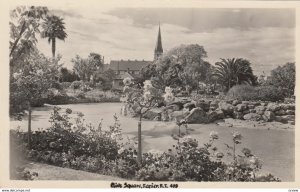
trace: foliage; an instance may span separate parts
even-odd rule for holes
[[[36,33],[40,33],[39,27],[43,19],[45,19],[48,13],[47,7],[32,6],[28,7],[24,6],[19,6],[14,9],[10,11],[10,23],[9,21],[10,29],[10,39],[9,43],[10,55],[9,53],[10,59],[10,67],[16,68],[20,66],[29,53],[34,49],[37,41],[36,37]]]
[[[76,55],[76,56],[72,61],[74,64],[73,69],[78,76],[79,76],[81,80],[85,81],[89,81],[94,78],[93,77],[94,73],[98,70],[102,70],[103,64],[103,60],[101,60],[101,55],[94,53],[89,53],[91,54],[87,57],[89,58],[82,58],[78,55]]]
[[[100,86],[98,86],[104,90],[108,90],[112,88],[112,84],[113,80],[116,76],[115,72],[113,70],[109,69],[104,71],[98,70],[94,75],[94,82],[99,83],[100,83]]]
[[[189,45],[182,45],[174,48],[165,54],[160,59],[156,60],[154,64],[151,64],[143,69],[141,73],[142,73],[144,79],[151,79],[153,82],[153,86],[157,87],[163,90],[166,86],[175,87],[180,87],[184,90],[189,91],[194,88],[198,88],[198,81],[207,81],[209,72],[211,66],[208,62],[203,59],[207,57],[207,54],[203,47],[197,44],[191,44]]]
[[[76,75],[74,71],[71,71],[66,68],[62,67],[60,70],[60,74],[59,81],[62,82],[69,82],[78,81],[79,79],[78,75]]]
[[[53,58],[55,57],[56,45],[56,39],[63,40],[67,37],[67,33],[65,31],[65,24],[63,20],[64,19],[54,15],[50,15],[52,16],[47,16],[45,20],[42,25],[43,32],[42,30],[41,37],[44,38],[48,38],[48,42],[51,43],[52,43],[52,54]]]
[[[28,104],[32,105],[36,105],[39,103],[43,103],[43,99],[48,91],[48,89],[52,87],[56,84],[58,77],[58,68],[61,66],[57,63],[59,62],[59,58],[55,60],[49,59],[42,54],[36,52],[31,54],[30,53],[30,57],[23,61],[23,66],[17,71],[11,73],[10,80],[10,113],[12,114],[23,110],[27,108]]]
[[[235,99],[247,101],[280,101],[284,100],[285,93],[282,89],[272,86],[259,86],[255,87],[250,85],[236,85],[231,88],[228,92],[226,96],[229,99]]]
[[[286,96],[290,96],[294,95],[295,84],[296,76],[295,67],[295,63],[286,63],[285,65],[281,66],[279,66],[271,71],[271,75],[267,80],[267,84],[272,85],[279,88],[283,89],[286,94]]]
[[[15,168],[13,171],[12,175],[15,179],[20,180],[37,180],[38,178],[38,173],[36,172],[31,172],[24,167],[20,166],[16,167]]]
[[[126,78],[123,80],[124,86],[123,92],[125,95],[125,97],[123,97],[123,101],[126,102],[127,106],[132,109],[133,109],[135,113],[139,115],[140,119],[142,118],[143,114],[144,114],[152,108],[157,106],[157,104],[163,102],[162,91],[154,87],[153,86],[150,80],[145,80],[143,89],[141,88],[137,85],[132,82],[130,78]]]
[[[225,87],[225,91],[227,91],[232,87],[235,85],[244,84],[244,83],[252,85],[255,85],[257,80],[255,79],[257,79],[253,74],[252,67],[251,69],[251,64],[248,60],[240,58],[233,58],[231,59],[221,59],[221,62],[217,62],[215,70],[213,74],[217,79],[218,83],[223,85]]]
[[[71,109],[66,109],[62,114],[60,108],[55,107],[50,119],[51,125],[49,129],[36,131],[33,135],[33,144],[30,150],[25,145],[26,134],[18,131],[11,130],[10,134],[11,140],[16,148],[15,150],[24,155],[30,160],[53,164],[53,165],[118,176],[128,179],[134,179],[148,181],[251,181],[280,181],[272,175],[260,175],[259,171],[262,167],[262,162],[248,149],[244,147],[241,151],[237,148],[241,143],[243,136],[235,131],[232,136],[232,145],[226,144],[228,149],[227,156],[233,160],[227,164],[223,159],[226,155],[215,147],[215,142],[220,139],[217,132],[211,131],[209,142],[200,147],[197,141],[188,135],[179,138],[177,143],[170,149],[166,152],[152,152],[144,153],[142,164],[139,164],[137,160],[137,152],[134,145],[131,142],[127,143],[122,142],[122,138],[120,124],[115,116],[115,123],[106,130],[102,130],[101,122],[97,128],[85,123],[82,112],[78,114],[74,124],[70,116],[73,113]]]

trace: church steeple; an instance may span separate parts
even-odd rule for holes
[[[157,60],[163,53],[162,43],[161,39],[160,24],[159,22],[159,28],[157,40],[154,53],[154,60]]]

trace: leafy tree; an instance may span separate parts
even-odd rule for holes
[[[26,109],[28,110],[28,142],[30,147],[31,135],[31,119],[32,107],[38,103],[42,103],[43,98],[45,98],[49,88],[51,88],[56,84],[58,77],[58,69],[61,65],[58,65],[59,58],[56,60],[51,60],[47,58],[36,50],[37,51],[32,52],[24,62],[23,67],[19,69],[19,71],[12,74],[10,78],[10,114],[15,114],[22,111]]]
[[[18,6],[10,12],[10,23],[9,21],[10,29],[10,36],[9,47],[10,51],[9,55],[10,59],[10,67],[16,68],[20,65],[22,65],[24,58],[31,50],[35,48],[35,45],[37,41],[36,37],[36,33],[40,33],[39,27],[43,19],[47,17],[48,11],[47,7],[32,6],[28,7],[22,6]]]
[[[75,59],[71,59],[74,64],[73,69],[78,76],[79,76],[81,80],[86,81],[90,81],[92,76],[93,76],[96,71],[101,70],[99,71],[103,70],[103,62],[101,59],[101,55],[94,53],[89,53],[91,54],[87,57],[89,58],[82,58],[78,55],[76,55]]]
[[[173,48],[151,66],[149,66],[142,70],[142,75],[146,78],[152,77],[154,86],[157,85],[161,87],[162,89],[166,86],[181,87],[187,90],[191,90],[191,88],[197,88],[199,81],[205,81],[207,78],[207,72],[211,66],[208,62],[204,61],[204,58],[207,57],[207,54],[203,47],[197,44],[193,44],[189,45],[182,45],[178,47]]]
[[[153,87],[152,83],[149,79],[144,82],[144,87],[142,88],[132,82],[130,78],[125,78],[123,81],[125,86],[123,92],[126,95],[123,99],[124,102],[126,102],[127,108],[131,109],[137,114],[139,119],[138,126],[138,161],[141,165],[142,159],[141,134],[142,118],[149,110],[153,108],[158,106],[158,103],[160,103],[164,100],[168,102],[173,100],[172,90],[170,88],[166,88],[166,94],[163,95],[163,92],[159,89]]]
[[[67,33],[65,31],[65,24],[63,20],[64,19],[57,16],[53,15],[51,16],[47,16],[46,20],[45,21],[42,25],[43,30],[42,34],[42,38],[48,38],[48,42],[51,43],[52,43],[52,54],[53,58],[55,57],[56,45],[56,39],[63,40],[67,37]]]
[[[72,82],[78,80],[79,80],[78,74],[77,76],[74,71],[71,71],[64,67],[63,66],[60,70],[60,76],[59,78],[60,82]]]
[[[230,59],[221,59],[221,62],[217,62],[215,70],[213,74],[217,79],[218,83],[224,86],[225,87],[225,91],[227,91],[233,86],[239,84],[249,84],[254,85],[257,83],[257,79],[254,75],[251,66],[250,67],[251,63],[248,60],[240,58],[234,58]]]
[[[293,62],[289,63],[284,64],[286,65],[280,66],[279,66],[271,71],[271,75],[268,79],[268,84],[273,85],[276,87],[282,88],[285,92],[287,96],[292,96],[294,93],[296,76],[295,67],[295,63]]]

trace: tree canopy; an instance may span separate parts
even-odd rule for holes
[[[215,65],[216,65],[214,72],[213,71],[213,76],[215,76],[219,84],[223,85],[225,87],[225,91],[227,91],[232,87],[235,85],[242,84],[247,84],[256,85],[257,81],[257,77],[255,76],[254,75],[251,67],[251,63],[248,60],[240,58],[234,58],[230,59],[221,59],[221,61],[216,63]]]
[[[187,89],[196,88],[199,81],[206,81],[208,72],[212,66],[208,62],[204,60],[207,56],[205,49],[201,46],[197,44],[191,44],[189,45],[182,45],[174,48],[169,51],[153,64],[150,65],[143,69],[142,72],[144,78],[150,78],[154,79],[153,84],[157,84],[162,87],[168,86],[179,87],[177,86]]]
[[[283,89],[287,91],[286,92],[287,96],[291,96],[294,95],[295,84],[296,76],[295,67],[295,63],[294,62],[286,63],[286,64],[282,66],[279,66],[271,71],[271,76],[268,78],[267,83]]]
[[[67,33],[65,31],[65,24],[63,20],[64,19],[54,15],[50,15],[52,16],[47,16],[45,20],[42,24],[42,28],[43,30],[41,34],[42,38],[48,38],[48,42],[51,43],[52,43],[52,54],[53,58],[55,57],[56,47],[56,39],[63,40],[67,37]]]

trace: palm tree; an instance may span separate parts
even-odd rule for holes
[[[42,25],[43,30],[41,34],[42,34],[42,38],[48,38],[48,42],[51,43],[52,43],[52,54],[53,58],[55,57],[56,45],[56,38],[61,40],[65,40],[66,36],[67,38],[67,34],[65,31],[65,23],[63,22],[63,18],[57,17],[59,16],[51,15],[53,16],[48,16],[45,21]]]
[[[225,86],[227,92],[232,86],[239,84],[244,84],[242,83],[250,84],[254,85],[256,82],[256,78],[253,74],[253,73],[252,69],[250,65],[251,63],[247,60],[240,58],[234,58],[230,59],[221,59],[221,62],[217,62],[215,70],[212,75],[216,77],[218,82],[224,86]]]

